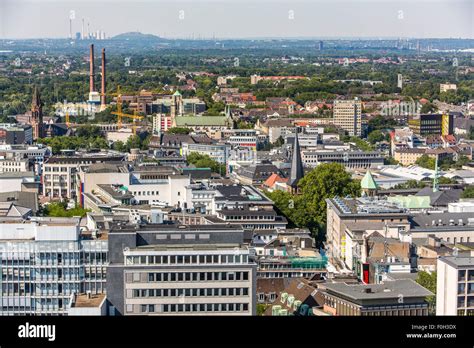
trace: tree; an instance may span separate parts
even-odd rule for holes
[[[398,165],[399,163],[398,161],[393,158],[394,157],[388,156],[390,157],[385,157],[384,160],[384,164],[387,165]]]
[[[373,130],[368,136],[368,140],[371,144],[375,144],[382,141],[386,138],[384,134],[379,130]]]
[[[323,240],[326,221],[326,199],[340,196],[344,197],[348,195],[355,197],[360,196],[360,182],[352,179],[351,174],[346,171],[343,165],[336,163],[326,163],[320,165],[304,176],[297,186],[302,194],[296,195],[278,190],[268,194],[269,198],[273,200],[278,210],[288,218],[289,222],[297,227],[304,228],[309,228],[317,237],[319,243]]]
[[[90,209],[85,209],[77,205],[74,208],[67,210],[67,206],[66,202],[55,202],[49,204],[44,207],[43,213],[45,216],[56,217],[72,217],[77,216],[84,217],[87,213],[91,211]]]
[[[419,188],[423,188],[427,185],[424,182],[415,180],[408,180],[407,182],[400,184],[397,185],[393,188],[398,189],[412,189]]]
[[[422,106],[420,112],[423,114],[432,113],[438,111],[437,106],[430,102],[428,102]]]
[[[264,313],[269,306],[268,304],[257,304],[257,306],[256,310],[257,316],[263,316]]]
[[[438,179],[438,183],[441,184],[445,185],[450,184],[456,184],[456,180],[452,179],[453,178],[448,178],[443,176]]]
[[[437,273],[435,272],[430,273],[423,271],[419,271],[418,276],[416,280],[417,283],[433,293],[435,295],[428,296],[426,299],[429,305],[429,311],[431,315],[435,315],[436,307],[436,297],[437,277]]]
[[[436,161],[435,158],[429,156],[425,154],[416,160],[415,164],[427,169],[434,170],[436,165]]]
[[[195,152],[191,152],[187,157],[187,161],[189,164],[193,164],[196,168],[209,168],[214,172],[219,173],[222,175],[226,173],[226,166],[212,159],[209,155],[205,155]]]
[[[471,186],[466,187],[463,191],[461,195],[461,198],[471,199],[474,198],[474,185],[469,185]]]
[[[170,134],[188,134],[190,133],[190,129],[182,127],[173,127],[169,129],[168,129],[167,133]]]
[[[354,136],[346,138],[345,139],[344,141],[355,143],[356,147],[361,150],[364,151],[372,151],[373,149],[371,145],[366,141],[358,137]]]
[[[76,136],[89,138],[90,137],[100,137],[102,136],[100,128],[101,127],[89,125],[85,125],[77,128],[76,132]]]

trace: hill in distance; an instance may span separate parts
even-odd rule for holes
[[[128,33],[123,33],[112,37],[112,40],[119,40],[138,41],[162,41],[164,40],[160,37],[152,34],[145,34],[138,32],[126,32]]]

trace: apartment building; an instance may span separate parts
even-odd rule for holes
[[[28,172],[31,168],[31,164],[29,160],[27,159],[0,159],[0,173],[24,172]]]
[[[334,124],[338,126],[347,131],[350,136],[362,136],[362,102],[356,98],[353,100],[334,100],[333,113]]]
[[[401,165],[406,166],[414,165],[416,161],[426,153],[426,149],[416,148],[406,148],[404,149],[398,149],[394,151],[393,156],[396,161],[398,161]]]
[[[243,243],[244,230],[240,227],[224,225],[196,225],[192,226],[176,225],[157,225],[152,224],[141,226],[123,226],[112,229],[109,234],[110,262],[107,275],[108,287],[107,297],[112,307],[108,309],[111,314],[121,315],[255,315],[256,266],[249,258],[249,249]]]
[[[436,303],[436,315],[447,315],[470,316],[474,315],[474,255],[464,256],[443,256],[437,259],[437,280]]]
[[[336,198],[326,200],[327,206],[327,236],[326,247],[328,256],[330,260],[343,268],[353,269],[353,260],[358,254],[358,246],[361,239],[354,236],[354,231],[366,229],[375,232],[377,229],[383,235],[389,238],[399,238],[400,233],[404,232],[410,227],[408,219],[409,215],[407,211],[395,204],[383,200],[368,198],[356,198],[358,199],[334,197]]]

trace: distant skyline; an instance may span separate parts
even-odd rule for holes
[[[65,38],[69,36],[69,12],[74,10],[73,34],[81,31],[83,17],[86,31],[89,23],[91,32],[102,31],[109,37],[125,32],[136,31],[168,38],[241,38],[245,39],[269,37],[294,38],[317,37],[396,38],[400,37],[433,38],[474,38],[474,0],[272,0],[196,0],[192,1],[174,0],[97,0],[0,0],[0,38],[9,39],[44,38]]]

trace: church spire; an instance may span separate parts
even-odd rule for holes
[[[302,163],[299,143],[298,136],[298,132],[296,131],[293,147],[291,170],[289,184],[294,190],[296,190],[298,182],[303,178],[304,174],[303,164]]]
[[[36,85],[35,85],[33,93],[32,102],[32,110],[34,110],[36,108],[41,108],[41,103],[40,94]]]
[[[33,133],[33,139],[36,140],[44,136],[43,131],[43,121],[42,104],[39,90],[35,85],[33,92],[31,110],[31,122]]]

